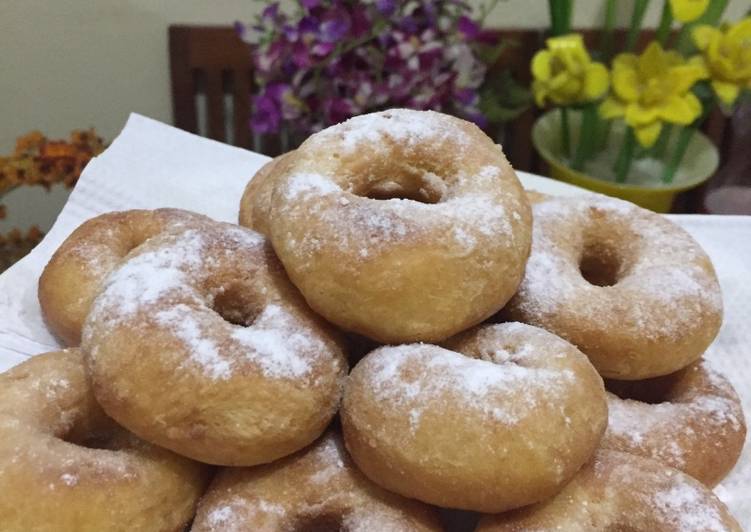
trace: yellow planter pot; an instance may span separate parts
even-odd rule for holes
[[[563,155],[561,139],[560,112],[555,110],[543,114],[533,126],[532,141],[539,154],[549,164],[551,177],[580,187],[626,200],[657,212],[669,212],[676,194],[700,185],[715,173],[719,163],[718,150],[704,134],[698,132],[693,135],[686,153],[671,184],[663,184],[660,179],[664,165],[663,161],[649,158],[634,160],[626,183],[616,183],[612,168],[623,139],[624,127],[622,122],[613,122],[606,148],[585,165],[584,171],[573,170]],[[570,112],[571,138],[573,151],[578,144],[580,116],[579,112]],[[667,146],[666,154],[672,153],[672,142],[678,136],[674,134],[671,143]]]

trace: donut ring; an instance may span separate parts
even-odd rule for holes
[[[695,531],[742,532],[741,528],[725,506],[710,490],[688,475],[652,460],[611,450],[599,450],[592,461],[584,467],[564,489],[552,499],[504,514],[485,516],[479,522],[476,532],[495,532],[531,530],[583,530],[598,532],[620,530],[636,532],[678,532]]]
[[[567,342],[538,328],[520,324],[508,323],[481,327],[448,341],[449,349],[423,344],[379,348],[369,354],[352,370],[345,391],[341,416],[346,445],[356,463],[366,476],[388,490],[438,506],[486,512],[499,512],[536,502],[556,493],[589,458],[597,447],[607,424],[607,408],[602,380],[583,354]]]
[[[442,340],[478,323],[499,310],[513,294],[522,275],[530,244],[531,211],[520,183],[500,149],[474,125],[453,117],[429,111],[393,110],[359,116],[311,136],[290,156],[291,162],[279,173],[272,197],[270,225],[273,246],[291,278],[315,311],[340,327],[384,343]]]
[[[320,435],[337,411],[347,366],[337,335],[309,310],[293,286],[289,283],[268,242],[255,232],[230,224],[208,222],[182,232],[163,233],[140,246],[107,280],[84,326],[83,347],[98,401],[109,415],[142,438],[194,459],[218,465],[252,465],[272,461],[304,447]]]
[[[221,471],[200,504],[191,532],[223,532],[227,531],[270,532],[286,530],[349,530],[402,532],[425,532],[442,530],[436,510],[415,500],[406,499],[381,489],[362,475],[352,463],[345,451],[339,435],[330,431],[311,447],[271,464],[254,468],[234,468]]]
[[[674,374],[642,381],[608,381],[607,388],[617,393],[608,392],[609,424],[601,445],[608,448],[652,458],[684,472],[711,487],[720,482],[738,461],[745,439],[746,428],[740,400],[732,386],[724,377],[710,368],[708,362],[700,361]],[[618,396],[640,398],[644,400],[622,399]]]
[[[268,221],[270,213],[271,198],[279,169],[284,164],[288,163],[292,152],[288,152],[269,161],[258,170],[247,185],[241,199],[239,213],[239,224],[254,230],[264,235],[269,236],[269,226]]]
[[[625,380],[637,380],[673,373],[698,359],[716,336],[722,319],[722,303],[719,285],[710,260],[698,244],[683,230],[659,215],[623,201],[593,194],[579,197],[553,198],[533,206],[534,222],[532,251],[518,292],[503,312],[508,318],[542,327],[570,341],[584,352],[604,377]]]
[[[148,530],[181,530],[190,520],[198,500],[208,480],[208,468],[137,439],[107,419],[96,402],[86,379],[82,357],[77,349],[36,356],[0,375],[0,521],[3,532],[82,532]]]
[[[43,315],[50,330],[67,346],[80,346],[82,326],[93,300],[106,277],[130,251],[148,239],[168,228],[178,228],[207,219],[200,215],[177,209],[159,209],[155,210],[133,210],[103,214],[87,221],[80,226],[68,237],[54,254],[39,279],[38,296]]]

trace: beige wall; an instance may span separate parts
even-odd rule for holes
[[[0,0],[0,153],[7,152],[18,135],[35,128],[53,136],[65,135],[72,128],[94,126],[108,139],[112,139],[121,128],[129,112],[134,111],[165,121],[171,121],[167,47],[167,25],[176,23],[227,24],[236,19],[248,19],[263,5],[253,0]],[[501,2],[486,22],[491,25],[538,27],[548,24],[547,2],[543,0],[508,0]],[[574,24],[589,27],[602,19],[602,0],[577,0]],[[727,13],[732,18],[739,17],[749,0],[733,0]],[[651,1],[649,18],[656,21],[661,1]],[[621,1],[621,20],[626,21],[631,1]]]

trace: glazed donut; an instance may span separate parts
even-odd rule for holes
[[[206,218],[200,215],[176,209],[159,209],[155,210],[134,210],[104,214],[89,220],[76,229],[53,255],[40,277],[38,291],[39,302],[48,327],[66,346],[76,346],[80,345],[81,329],[92,302],[104,279],[131,250],[153,236],[169,228],[179,228]]]
[[[97,404],[86,379],[82,357],[77,348],[36,356],[0,375],[0,527],[5,532],[83,532],[147,530],[159,531],[182,530],[192,517],[196,504],[208,481],[208,468],[137,439],[106,417]]]
[[[607,423],[607,408],[602,380],[583,354],[567,342],[543,330],[516,322],[481,327],[449,340],[447,348],[424,344],[379,348],[368,355],[352,370],[345,391],[341,416],[346,445],[356,463],[369,478],[386,489],[439,506],[494,513],[536,502],[556,493],[592,455],[598,445]]]
[[[610,450],[599,450],[592,461],[585,466],[561,492],[549,500],[503,514],[482,517],[475,532],[491,532],[541,530],[560,530],[600,532],[614,531],[649,532],[685,532],[692,531],[743,532],[724,504],[710,490],[688,475],[650,459]]]
[[[258,170],[247,185],[241,199],[239,213],[239,224],[254,230],[264,235],[269,236],[269,226],[268,221],[272,194],[279,169],[283,165],[288,163],[292,152],[288,152],[269,161]]]
[[[315,311],[340,327],[384,343],[442,340],[486,319],[502,307],[514,293],[521,278],[530,245],[531,211],[520,183],[500,149],[474,125],[454,117],[430,111],[393,110],[359,116],[310,136],[296,151],[289,164],[280,171],[272,197],[270,227],[273,246],[291,278]]]
[[[732,386],[724,377],[710,368],[708,362],[700,361],[676,373],[643,381],[610,381],[605,385],[608,389],[609,424],[600,446],[654,459],[681,470],[711,487],[722,480],[738,460],[745,440],[746,428],[740,400]]]
[[[659,215],[623,201],[599,195],[550,199],[533,206],[534,225],[532,250],[520,289],[503,312],[506,318],[536,325],[563,337],[581,349],[604,377],[625,380],[637,380],[673,373],[698,359],[716,336],[722,319],[722,305],[720,289],[712,264],[702,248],[683,230]]]
[[[200,504],[191,532],[232,532],[323,531],[344,530],[352,532],[386,531],[391,532],[425,532],[442,530],[436,510],[417,501],[403,498],[379,488],[362,475],[352,463],[344,449],[339,435],[330,430],[314,445],[298,453],[268,465],[251,468],[232,468],[221,471]]]
[[[321,434],[337,411],[347,367],[338,336],[311,312],[288,279],[263,236],[235,225],[207,221],[199,227],[157,235],[135,250],[124,264],[108,277],[85,323],[82,345],[98,400],[111,417],[142,438],[189,457],[214,465],[252,465],[272,461],[308,445]]]

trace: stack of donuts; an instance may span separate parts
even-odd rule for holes
[[[269,162],[251,179],[240,202],[239,226],[177,209],[107,213],[83,223],[57,250],[39,279],[39,300],[47,324],[66,349],[34,357],[0,376],[0,528],[4,531],[245,531],[632,530],[636,531],[741,530],[712,489],[730,471],[740,454],[747,431],[739,399],[729,382],[701,358],[719,330],[722,318],[721,292],[709,257],[687,233],[662,217],[625,202],[596,195],[561,198],[525,192],[500,147],[469,122],[435,112],[392,110],[357,117],[312,135],[298,149]]]

